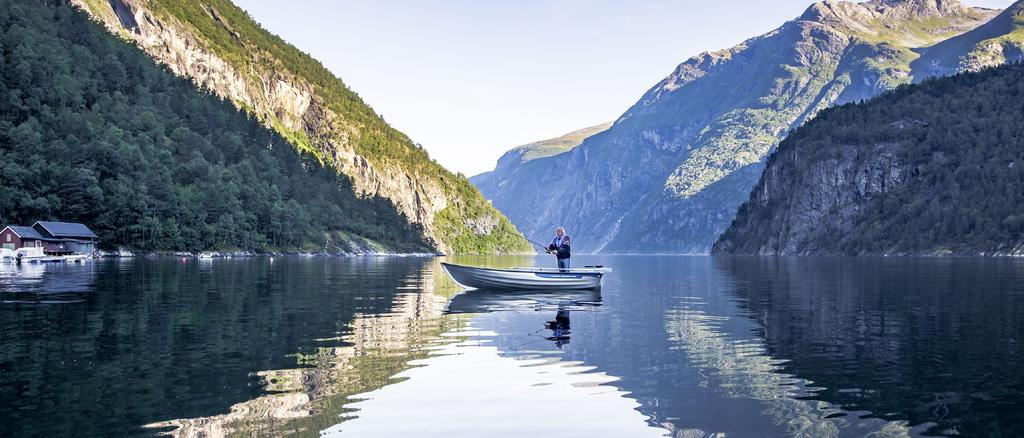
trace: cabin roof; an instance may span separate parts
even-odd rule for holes
[[[78,237],[95,238],[97,237],[89,228],[82,224],[78,223],[39,221],[33,227],[37,225],[41,227],[47,232],[54,237],[63,238],[65,237],[70,238]]]
[[[5,228],[10,228],[17,236],[23,239],[31,239],[44,240],[45,238],[38,231],[31,227],[14,225],[10,225]]]

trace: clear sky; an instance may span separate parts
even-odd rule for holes
[[[491,169],[501,153],[514,146],[551,137],[618,117],[653,85],[685,59],[700,52],[725,48],[769,31],[800,15],[812,0],[621,1],[552,0],[548,1],[409,0],[363,1],[313,0],[234,0],[266,28],[320,60],[394,126],[425,147],[433,157],[449,169],[471,175]],[[964,4],[1002,8],[1013,0],[965,0]]]

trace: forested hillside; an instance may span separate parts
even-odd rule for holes
[[[903,87],[862,104],[849,104],[826,111],[787,137],[768,161],[765,171],[733,223],[714,246],[714,253],[753,254],[930,254],[1024,254],[1024,65],[1017,64]]]
[[[226,99],[287,139],[292,147],[315,156],[322,163],[348,176],[356,194],[387,199],[411,222],[421,229],[425,239],[437,251],[452,253],[528,252],[531,246],[502,214],[493,208],[464,175],[453,174],[431,159],[425,150],[390,125],[318,60],[264,29],[245,12],[228,0],[70,0],[104,24],[110,32],[133,42],[153,58],[169,67],[174,73],[192,79],[196,85]]]
[[[311,152],[298,152],[288,141],[221,98],[199,91],[191,81],[176,76],[133,46],[117,38],[64,1],[0,0],[0,224],[30,224],[36,220],[83,221],[100,235],[101,245],[146,249],[187,250],[230,249],[264,250],[273,249],[347,251],[430,251],[420,229],[409,224],[387,199],[355,196],[350,179],[323,165]]]

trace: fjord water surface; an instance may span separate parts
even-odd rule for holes
[[[576,264],[601,263],[615,267],[600,293],[528,293],[458,292],[434,258],[360,258],[142,259],[100,260],[80,265],[0,265],[0,436],[202,435],[409,436],[521,436],[535,433],[562,436],[701,436],[720,432],[730,436],[887,436],[920,435],[1013,436],[1024,428],[1024,348],[1024,260],[1004,259],[674,257],[668,256],[579,257]],[[456,257],[455,262],[496,266],[551,264],[541,257]]]

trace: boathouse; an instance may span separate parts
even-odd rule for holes
[[[64,255],[78,253],[92,253],[95,249],[95,241],[97,237],[89,228],[79,223],[40,221],[30,227],[14,225],[7,226],[0,233],[0,247],[13,250],[26,247],[38,247],[43,249],[44,253],[54,255]]]

